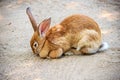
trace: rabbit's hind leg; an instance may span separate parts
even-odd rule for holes
[[[93,30],[85,30],[87,31],[82,31],[84,32],[80,35],[83,35],[82,39],[78,42],[78,45],[76,50],[81,52],[83,54],[93,54],[97,52],[101,43],[101,39],[98,38],[100,38],[97,32]]]
[[[93,43],[95,44],[90,44],[92,45],[88,46],[81,48],[80,52],[83,54],[93,54],[97,53],[97,52],[99,49],[99,45],[97,43]]]

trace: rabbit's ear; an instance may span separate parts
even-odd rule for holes
[[[31,22],[32,26],[35,32],[37,29],[37,24],[33,16],[32,15],[31,10],[30,12],[30,8],[29,6],[26,10],[26,12]]]
[[[46,19],[39,24],[38,29],[39,35],[42,37],[44,37],[50,26],[51,20],[51,18],[47,19]]]

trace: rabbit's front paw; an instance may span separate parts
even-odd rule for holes
[[[53,59],[58,58],[62,56],[63,52],[62,48],[59,48],[50,52],[49,57]]]

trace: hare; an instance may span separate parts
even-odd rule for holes
[[[108,44],[106,43],[102,43],[101,32],[101,31],[97,23],[92,19],[84,15],[78,14],[72,15],[66,18],[60,23],[50,28],[51,18],[46,19],[42,21],[39,25],[37,25],[35,20],[31,12],[29,6],[26,10],[26,12],[31,22],[34,32],[34,33],[31,39],[30,43],[33,53],[38,54],[42,58],[47,58],[49,57],[55,59],[53,58],[58,58],[62,56],[64,54],[69,51],[72,51],[74,55],[75,54],[93,54],[97,52],[98,51],[103,51],[107,49],[108,48]]]

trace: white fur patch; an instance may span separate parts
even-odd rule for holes
[[[97,51],[103,51],[108,49],[109,47],[108,43],[107,42],[103,42],[102,45],[102,47]]]
[[[79,51],[81,48],[78,46],[76,50]]]
[[[97,49],[88,48],[88,53],[94,54],[95,53],[98,51],[98,47]]]
[[[65,56],[69,56],[73,55],[73,52],[69,51],[63,54],[67,55]]]

